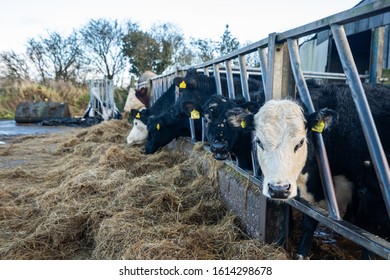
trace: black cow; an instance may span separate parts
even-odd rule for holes
[[[386,207],[379,187],[379,183],[372,163],[370,159],[364,161],[364,172],[359,176],[360,178],[357,183],[358,197],[357,214],[353,223],[366,230],[384,238],[390,239],[390,219],[388,215],[386,215]],[[363,258],[367,259],[370,258],[375,257],[366,250],[363,250]],[[390,155],[389,152],[386,157],[389,162],[390,159]]]
[[[252,140],[251,131],[238,129],[228,123],[226,115],[227,111],[236,107],[243,108],[253,113],[257,112],[261,104],[254,102],[245,102],[234,100],[218,95],[212,95],[201,108],[201,114],[205,122],[205,134],[210,146],[210,150],[213,154],[214,158],[218,160],[224,160],[230,157],[228,155],[233,155],[237,160],[238,166],[245,170],[252,170],[251,144]]]
[[[141,120],[144,124],[147,124],[148,120],[149,117],[155,115],[160,115],[165,112],[169,110],[173,110],[173,107],[175,103],[175,91],[176,89],[174,84],[172,84],[168,89],[167,91],[162,94],[160,98],[158,98],[154,104],[148,108],[142,109],[144,110],[131,109],[131,114],[133,118]]]
[[[179,137],[184,137],[191,136],[191,133],[189,119],[187,115],[183,113],[175,114],[171,112],[166,112],[161,115],[157,116],[151,116],[148,121],[147,127],[148,135],[147,140],[145,146],[145,154],[151,154],[155,153],[158,149],[163,147],[169,143],[174,139],[176,139]],[[200,140],[199,136],[201,135],[201,124],[200,120],[194,121],[196,135],[199,137],[195,140]]]
[[[202,106],[210,96],[217,93],[216,81],[214,76],[206,76],[205,74],[199,73],[194,68],[190,68],[187,72],[185,77],[176,77],[174,80],[174,84],[179,87],[180,91],[179,97],[177,102],[177,106],[181,107],[181,111],[185,113],[190,117],[193,110],[199,112]],[[250,93],[252,93],[251,100],[257,102],[264,101],[264,94],[262,84],[260,79],[250,78],[248,81],[248,88]],[[241,81],[239,77],[234,77],[233,80],[234,90],[236,95],[236,99],[244,101],[242,93]],[[223,96],[228,97],[228,86],[226,77],[221,75],[220,79],[221,81],[221,92]]]
[[[255,116],[248,114],[242,110],[236,110],[228,113],[230,122],[238,127],[242,121],[255,130],[257,147],[257,155],[263,176],[263,194],[271,199],[283,201],[299,195],[309,202],[323,206],[324,198],[315,155],[315,148],[312,141],[314,133],[323,133],[331,169],[335,182],[336,197],[341,210],[346,211],[345,219],[358,224],[364,229],[371,230],[385,238],[390,236],[388,219],[375,219],[381,229],[386,232],[376,231],[374,227],[367,225],[367,220],[372,219],[371,214],[364,214],[365,205],[373,206],[372,213],[378,213],[382,216],[387,216],[387,212],[375,202],[379,200],[380,193],[378,184],[360,177],[367,172],[364,162],[369,156],[363,133],[349,87],[345,85],[327,85],[311,88],[315,109],[325,108],[308,115],[302,103],[288,100],[273,100],[266,103]],[[363,85],[385,151],[390,151],[390,90],[389,86],[375,85]],[[304,234],[298,252],[300,258],[308,257],[311,239],[318,222],[305,215],[304,220]],[[367,187],[371,190],[368,195],[360,195]]]

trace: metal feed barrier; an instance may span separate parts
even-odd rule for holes
[[[374,42],[372,48],[375,53],[371,59],[371,72],[364,75],[359,75],[347,38],[345,30],[353,25],[365,26],[366,30],[373,30],[373,34],[377,34],[386,26],[390,25],[390,0],[383,0],[357,6],[351,9],[282,33],[271,33],[268,37],[221,57],[203,63],[194,67],[208,75],[212,73],[216,80],[218,94],[221,94],[220,72],[226,73],[229,92],[229,97],[235,97],[233,82],[233,73],[240,73],[243,95],[246,101],[250,101],[247,76],[252,73],[261,75],[265,92],[266,100],[285,98],[297,88],[302,99],[309,111],[314,111],[309,91],[305,79],[309,78],[340,79],[346,81],[350,87],[355,105],[357,109],[367,145],[373,162],[389,217],[390,217],[390,175],[389,166],[372,117],[362,85],[362,81],[378,82],[382,66],[380,53],[383,49],[383,42]],[[337,206],[332,177],[323,140],[321,134],[317,134],[316,139],[319,148],[317,152],[323,186],[327,202],[328,211],[311,205],[300,199],[289,200],[288,204],[317,220],[322,224],[350,240],[386,259],[390,259],[390,243],[345,221],[341,217]],[[344,73],[327,73],[311,71],[302,71],[299,49],[298,40],[322,31],[327,31],[334,40]],[[282,206],[271,203],[261,195],[262,211],[255,215],[261,215],[260,220],[262,231],[259,235],[267,242],[273,242],[283,239],[279,229],[286,226],[285,220],[275,220],[271,213],[289,211]],[[170,73],[152,78],[154,100],[160,96],[172,83],[173,77],[185,74],[188,67],[182,67]],[[246,61],[246,54],[258,53],[260,68],[247,68]],[[258,174],[249,174],[236,166],[231,162],[227,162],[249,180],[261,188]],[[238,61],[238,67],[231,67],[234,60]],[[257,161],[253,160],[254,166]]]
[[[104,79],[94,79],[90,81],[90,99],[88,107],[90,113],[89,117],[102,117],[102,119],[107,120],[115,117],[115,115],[117,108],[114,99],[114,84],[112,80]]]

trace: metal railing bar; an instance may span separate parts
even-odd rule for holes
[[[331,219],[340,219],[340,215],[334,190],[333,179],[331,173],[326,150],[324,142],[321,133],[314,133],[314,137],[316,142],[317,149],[316,153],[323,187],[326,200],[329,211],[329,215]],[[301,69],[298,45],[296,39],[287,39],[290,58],[292,69],[296,84],[297,84],[300,96],[306,107],[309,113],[313,113],[315,110],[313,104],[311,100],[310,94],[303,75]]]
[[[225,63],[226,69],[226,75],[228,88],[229,98],[234,99],[235,97],[234,83],[233,78],[233,74],[232,69],[231,60],[227,60]]]
[[[390,0],[382,0],[380,1],[376,1],[359,6],[354,7],[345,11],[338,13],[310,23],[278,34],[277,41],[287,40],[289,38],[298,38],[303,37],[310,34],[317,33],[321,31],[329,29],[329,26],[336,24],[344,24],[360,20],[369,17],[385,13],[390,11]]]
[[[357,68],[354,61],[343,26],[339,25],[332,25],[331,28],[332,32],[344,71],[347,77],[348,84],[351,89],[353,99],[355,103],[364,134],[372,160],[373,160],[375,169],[378,179],[389,217],[390,217],[390,177],[389,166],[372,116],[362,84],[358,75]]]

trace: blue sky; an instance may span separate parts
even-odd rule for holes
[[[280,0],[276,1],[250,0],[158,0],[111,0],[107,1],[95,0],[61,0],[13,0],[0,3],[0,52],[12,50],[23,52],[28,39],[46,35],[48,31],[55,31],[65,35],[70,33],[74,29],[78,29],[92,19],[105,18],[123,20],[129,19],[140,24],[142,30],[147,30],[153,22],[170,22],[176,24],[186,37],[219,39],[228,23],[233,36],[238,38],[242,44],[248,41],[254,42],[267,37],[269,33],[288,30],[351,8],[361,1],[357,0]]]

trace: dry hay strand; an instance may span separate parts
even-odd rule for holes
[[[23,228],[22,235],[9,240],[1,246],[0,255],[2,259],[72,259],[81,257],[74,255],[79,251],[87,251],[89,242],[86,238],[88,216],[84,213],[77,212],[77,209],[63,208],[63,211],[56,211],[51,213],[43,218],[36,216],[32,223],[33,227],[26,224]]]
[[[82,132],[78,136],[82,141],[102,143],[110,142],[111,143],[125,143],[126,139],[124,136],[128,134],[131,128],[130,124],[120,120],[116,120],[112,119],[113,120],[105,121],[90,128],[87,133]]]

